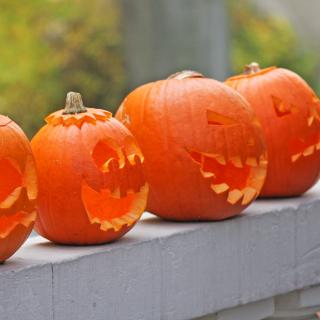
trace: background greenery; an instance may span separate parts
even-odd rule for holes
[[[126,78],[121,30],[122,22],[120,0],[71,0],[67,1],[55,0],[33,0],[23,1],[0,1],[0,113],[8,115],[20,124],[30,137],[43,125],[43,119],[45,115],[63,106],[66,93],[71,90],[82,92],[85,104],[88,100],[92,106],[106,107],[111,111],[115,110],[122,98],[126,93]],[[259,12],[246,0],[238,1],[230,0],[229,4],[231,39],[231,61],[233,73],[241,72],[244,64],[258,60],[263,67],[275,65],[289,68],[299,73],[315,88],[320,90],[320,86],[314,71],[319,62],[319,58],[302,49],[296,36],[290,25],[284,20],[276,16],[266,16]]]
[[[66,93],[71,90],[82,92],[84,96],[84,102],[89,101],[96,106],[116,105],[123,93],[124,85],[124,74],[121,43],[119,9],[115,1],[105,0],[73,0],[67,1],[45,0],[14,1],[1,1],[0,14],[1,27],[0,32],[0,113],[8,115],[18,122],[30,136],[43,124],[43,117],[50,112],[63,106]]]
[[[319,65],[319,57],[312,51],[306,50],[296,35],[292,27],[286,20],[274,13],[274,15],[266,15],[259,11],[247,0],[241,0],[239,1],[229,0],[231,40],[231,56],[232,68],[235,73],[242,72],[244,65],[256,60],[263,67],[267,67],[273,65],[290,69],[298,73],[316,90],[320,93],[320,84],[315,71]]]

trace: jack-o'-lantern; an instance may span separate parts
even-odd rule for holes
[[[252,63],[246,67],[244,74],[232,77],[225,83],[235,89],[247,99],[255,111],[261,123],[265,133],[269,161],[266,181],[260,196],[271,197],[296,196],[305,192],[318,180],[320,169],[320,101],[312,90],[303,79],[291,71],[280,68],[272,67],[261,70],[257,63]]]
[[[248,103],[234,90],[216,80],[204,78],[201,74],[191,71],[183,71],[163,80],[144,85],[136,89],[127,96],[118,110],[116,117],[124,123],[135,136],[145,157],[144,167],[150,190],[147,208],[150,212],[167,219],[178,220],[218,220],[237,215],[257,197],[265,179],[267,161],[262,131]]]
[[[36,211],[35,207],[37,195],[37,182],[34,161],[29,141],[17,124],[5,116],[0,116],[0,262],[3,262],[11,256],[23,243],[29,235],[32,230],[36,216]]]
[[[143,156],[133,136],[121,123],[112,117],[110,112],[100,109],[84,107],[80,94],[71,91],[67,96],[65,109],[55,112],[46,118],[47,123],[35,136],[32,141],[32,148],[36,158],[39,180],[39,214],[35,227],[37,232],[51,241],[67,244],[94,244],[110,242],[120,237],[132,228],[143,213],[146,203],[148,187],[143,176],[142,166]]]

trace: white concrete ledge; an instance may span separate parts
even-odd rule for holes
[[[71,247],[54,245],[39,237],[31,238],[15,256],[0,268],[0,320],[19,320],[73,320],[117,320],[190,319],[216,313],[219,319],[231,319],[233,312],[225,310],[256,302],[267,317],[274,306],[269,298],[320,283],[320,185],[301,198],[258,201],[246,210],[246,215],[237,218],[215,223],[180,223],[166,222],[148,215],[129,234],[119,241],[109,245],[85,247]],[[316,288],[292,299],[293,306],[310,307],[318,303],[311,299],[320,300],[320,289]],[[251,307],[253,316],[257,309]]]

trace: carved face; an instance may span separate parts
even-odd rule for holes
[[[288,154],[291,159],[292,163],[301,160],[305,157],[309,157],[318,154],[320,147],[320,125],[319,127],[320,119],[319,113],[320,109],[320,100],[314,96],[307,101],[308,107],[308,115],[307,120],[299,118],[304,112],[297,107],[291,111],[290,115],[292,116],[291,123],[293,125],[301,121],[301,132],[297,137],[293,137],[289,143]],[[284,102],[281,103],[284,105]]]
[[[29,144],[27,139],[17,125],[7,118],[0,116],[0,134],[1,138],[0,147],[0,261],[4,261],[16,251],[28,236],[32,229],[36,217],[35,206],[35,202],[37,195],[37,184],[34,163]]]
[[[317,181],[320,171],[320,131],[319,100],[311,89],[299,76],[288,70],[273,68],[264,69],[252,74],[234,77],[227,80],[227,84],[238,90],[250,102],[262,124],[265,133],[268,150],[269,165],[266,182],[262,192],[262,196],[289,196],[298,195],[306,191]]]
[[[249,204],[257,195],[262,186],[266,172],[266,155],[263,153],[254,154],[255,146],[261,141],[256,141],[255,135],[250,135],[250,133],[242,134],[242,125],[235,119],[223,115],[212,110],[207,110],[207,124],[213,127],[209,131],[223,130],[226,136],[240,135],[242,139],[239,141],[243,143],[242,147],[247,153],[243,158],[243,152],[229,156],[224,152],[217,153],[215,152],[211,153],[199,151],[191,149],[187,150],[193,161],[199,165],[200,172],[203,177],[210,180],[210,186],[213,192],[217,194],[227,193],[227,201],[232,205],[239,202],[243,205]],[[252,126],[258,126],[254,121]]]
[[[222,219],[240,213],[243,208],[252,202],[261,190],[266,173],[267,160],[260,126],[248,104],[235,92],[224,85],[213,80],[201,78],[198,74],[193,76],[173,78],[146,85],[135,90],[125,99],[116,116],[134,133],[145,156],[145,167],[150,188],[148,210],[162,217],[178,220],[209,220]]]
[[[85,178],[82,183],[82,200],[89,219],[92,224],[99,224],[101,230],[106,231],[110,229],[117,231],[121,229],[124,225],[130,226],[138,220],[145,207],[148,187],[141,174],[142,170],[141,165],[144,159],[140,150],[132,137],[128,136],[123,148],[113,139],[107,138],[98,142],[93,149],[91,153],[92,158],[97,168],[101,173],[101,180],[98,188],[91,187]]]
[[[61,110],[47,117],[47,124],[35,137],[32,142],[33,151],[36,156],[39,175],[39,218],[36,224],[36,230],[45,237],[56,242],[81,244],[102,243],[115,240],[131,229],[143,213],[146,203],[148,187],[142,173],[143,156],[130,132],[116,120],[112,118],[109,112],[97,109],[89,108],[84,112],[74,115],[63,115]],[[51,145],[50,150],[44,149],[42,145]]]

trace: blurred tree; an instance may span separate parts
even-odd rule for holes
[[[35,0],[23,1],[13,0],[0,2],[0,21],[1,25],[0,34],[0,113],[8,115],[20,124],[30,136],[43,124],[43,117],[50,112],[63,106],[66,92],[71,90],[81,92],[84,97],[84,102],[91,106],[110,107],[114,110],[119,102],[124,89],[124,70],[122,54],[122,43],[120,29],[120,11],[116,0],[71,0],[67,1],[55,0]]]
[[[243,66],[253,61],[259,62],[262,67],[266,67],[274,65],[290,69],[298,73],[316,90],[320,93],[320,85],[317,80],[316,69],[319,64],[319,60],[315,53],[304,49],[291,26],[287,21],[276,14],[272,15],[265,14],[257,10],[249,0],[244,0],[238,1],[230,0],[229,4],[231,20],[231,33],[232,37],[231,52],[232,67],[235,74],[243,71]]]

